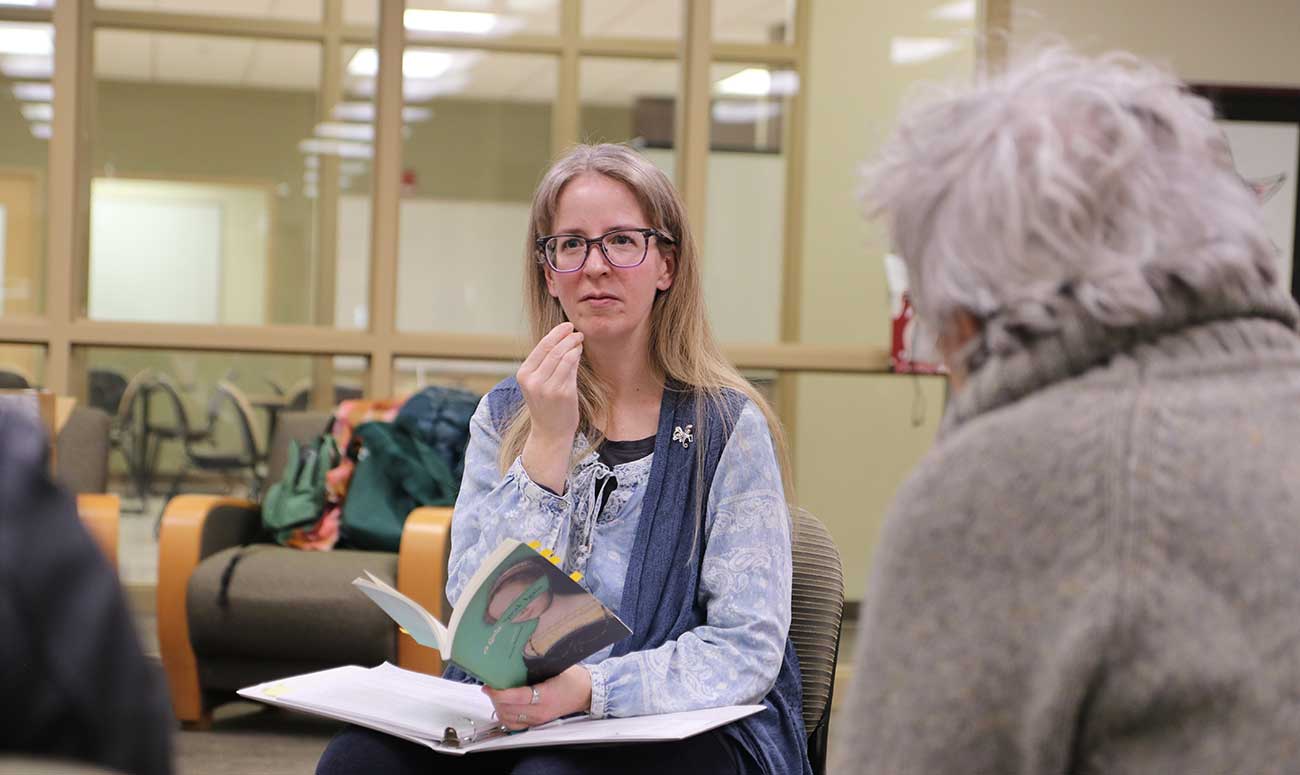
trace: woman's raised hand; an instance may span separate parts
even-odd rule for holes
[[[516,377],[530,414],[531,429],[522,454],[524,468],[533,481],[559,494],[563,493],[573,444],[579,421],[577,382],[578,366],[582,351],[583,334],[576,331],[571,323],[565,322],[558,325],[542,338],[518,370]]]

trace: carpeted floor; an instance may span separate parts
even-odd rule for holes
[[[313,773],[318,759],[329,740],[342,725],[333,721],[243,702],[223,706],[216,711],[211,731],[179,731],[174,739],[177,775],[289,775]]]

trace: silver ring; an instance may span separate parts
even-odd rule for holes
[[[532,692],[532,696],[531,700],[529,704],[535,705],[540,702],[540,694],[539,689],[535,686],[530,687]]]
[[[526,713],[520,712],[517,717],[517,721],[520,723],[525,723],[527,719]]]

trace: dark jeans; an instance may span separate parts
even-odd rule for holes
[[[745,765],[752,760],[718,729],[682,741],[583,747],[528,748],[478,753],[459,756],[436,753],[428,748],[364,728],[349,726],[331,740],[317,765],[316,775],[463,775],[585,775],[589,773],[622,773],[628,775],[676,775],[690,773],[706,773],[710,775],[739,775],[757,768]]]

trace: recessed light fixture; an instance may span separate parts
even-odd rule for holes
[[[21,111],[24,117],[30,121],[40,121],[47,122],[52,121],[53,115],[52,105],[49,103],[26,103],[21,106]]]
[[[24,78],[33,79],[51,78],[53,73],[53,65],[52,56],[46,55],[5,55],[0,57],[0,71],[9,78],[20,79]]]
[[[323,122],[316,125],[314,133],[317,137],[364,142],[372,142],[374,138],[374,125],[363,123],[327,122]]]
[[[460,11],[417,9],[405,9],[403,20],[405,28],[411,30],[438,33],[450,33],[474,35],[485,35],[491,32],[498,26],[499,20],[496,14],[473,11]]]
[[[895,37],[891,39],[890,59],[893,64],[916,64],[939,58],[953,52],[957,47],[957,42],[949,38],[935,37]]]
[[[335,105],[332,111],[333,118],[341,121],[362,122],[373,122],[375,114],[373,102],[342,102]],[[433,111],[427,108],[414,106],[404,106],[402,112],[403,121],[410,123],[425,121],[432,117]]]
[[[453,61],[453,55],[445,52],[421,50],[406,50],[403,55],[403,74],[406,78],[427,79],[437,78],[449,70]],[[348,65],[348,73],[355,76],[374,77],[378,73],[378,54],[374,48],[362,48],[355,53]]]
[[[790,95],[798,92],[798,75],[793,71],[771,71],[764,68],[747,68],[718,81],[715,85],[718,93],[726,95],[755,97],[773,95]]]
[[[12,90],[15,98],[21,101],[38,102],[52,102],[53,92],[52,84],[45,82],[21,82],[13,85]]]
[[[928,16],[932,19],[947,21],[971,21],[975,19],[976,13],[976,0],[958,0],[938,6],[931,10]]]
[[[299,151],[304,154],[333,155],[343,158],[356,158],[369,159],[373,154],[373,147],[367,143],[317,138],[309,138],[299,142]]]
[[[46,24],[0,23],[0,53],[20,55],[49,56],[53,54],[53,37],[51,25]]]

